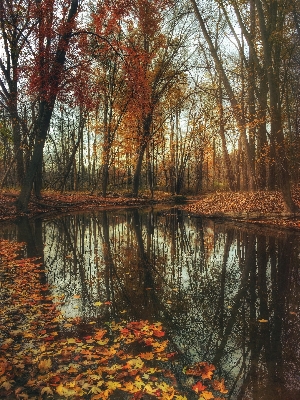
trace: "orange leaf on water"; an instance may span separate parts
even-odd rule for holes
[[[194,385],[193,384],[192,389],[197,393],[201,392],[206,389],[206,385],[205,387],[201,381],[199,381]]]

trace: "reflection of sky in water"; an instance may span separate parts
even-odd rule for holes
[[[160,319],[168,330],[170,339],[174,346],[184,354],[185,364],[200,360],[205,360],[216,364],[221,374],[232,384],[236,379],[236,385],[231,400],[235,398],[245,381],[255,379],[254,365],[260,371],[261,395],[257,399],[268,400],[277,398],[270,386],[276,389],[277,382],[289,386],[291,399],[297,398],[295,388],[300,392],[299,374],[300,366],[300,354],[297,350],[300,339],[299,304],[299,264],[300,242],[295,235],[282,234],[267,236],[205,220],[185,216],[179,211],[173,210],[155,213],[149,212],[117,211],[87,215],[66,216],[43,223],[44,258],[48,281],[58,299],[64,296],[61,310],[67,317],[100,318],[105,321],[110,317],[149,318]],[[264,318],[269,322],[261,324],[258,320]],[[110,300],[111,305],[97,304]],[[272,361],[265,362],[268,357]]]

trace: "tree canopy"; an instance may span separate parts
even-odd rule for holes
[[[25,212],[32,192],[39,198],[42,189],[87,191],[105,196],[109,193],[122,192],[136,197],[141,190],[158,190],[175,194],[195,194],[218,190],[282,190],[286,212],[296,212],[297,207],[293,198],[293,188],[299,183],[299,111],[300,107],[299,62],[299,5],[297,1],[270,0],[226,1],[119,0],[79,1],[44,0],[38,1],[2,0],[0,4],[0,144],[1,186],[21,188],[17,203],[18,210]]]

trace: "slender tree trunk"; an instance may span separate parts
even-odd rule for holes
[[[62,183],[61,184],[60,188],[61,194],[65,189],[67,180],[71,170],[76,153],[81,142],[83,138],[83,134],[85,123],[85,118],[81,118],[79,127],[78,134],[77,142],[74,144],[71,155],[66,168]]]
[[[143,130],[141,136],[141,140],[139,145],[137,161],[133,178],[133,182],[132,193],[133,197],[137,197],[138,195],[140,180],[142,169],[142,165],[145,152],[149,140],[151,135],[152,113],[145,115],[143,122],[143,126],[142,128]]]
[[[236,181],[233,173],[233,169],[232,166],[227,147],[225,132],[224,110],[223,106],[223,102],[222,100],[223,96],[221,84],[222,84],[220,79],[219,86],[219,100],[218,98],[219,104],[219,131],[221,139],[222,145],[222,150],[225,163],[226,171],[226,176],[229,186],[230,190],[234,191],[235,189],[236,191]]]

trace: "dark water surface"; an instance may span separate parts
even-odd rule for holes
[[[230,399],[295,400],[300,398],[300,315],[299,311],[300,289],[300,234],[295,232],[263,229],[247,226],[237,226],[210,220],[192,217],[180,210],[173,208],[167,210],[151,209],[118,210],[62,216],[54,219],[29,221],[24,218],[14,225],[3,225],[0,229],[2,238],[27,242],[27,256],[41,256],[47,272],[46,278],[52,289],[54,295],[66,295],[62,310],[69,317],[80,317],[87,321],[95,318],[101,321],[122,318],[133,320],[145,319],[162,322],[172,346],[181,355],[177,364],[179,379],[183,379],[179,371],[185,365],[190,365],[197,361],[208,361],[216,366],[218,375],[224,377]],[[111,302],[109,307],[96,307],[95,302]]]

